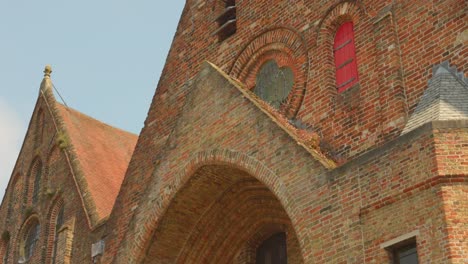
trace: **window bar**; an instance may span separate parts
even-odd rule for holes
[[[217,34],[221,31],[223,30],[230,25],[236,22],[236,19],[232,19],[230,20],[229,20],[215,31],[215,32],[212,33],[212,35],[216,35]]]
[[[353,77],[351,78],[345,82],[339,85],[338,88],[339,89],[347,85],[355,80],[355,77]]]
[[[217,21],[229,12],[236,9],[236,8],[235,4],[234,6],[230,6],[226,8],[225,9],[218,17],[216,17],[215,21]]]
[[[344,67],[353,61],[353,58],[351,58],[347,60],[341,64],[335,69],[338,70]]]
[[[350,39],[345,42],[341,44],[336,48],[334,49],[334,53],[335,52],[343,48],[347,45],[351,43],[352,40]]]

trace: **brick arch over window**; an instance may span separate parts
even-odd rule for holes
[[[32,213],[23,223],[20,228],[14,241],[13,240],[14,258],[14,263],[16,263],[21,259],[25,260],[31,259],[31,261],[39,262],[40,258],[41,258],[40,253],[40,247],[42,227],[39,217],[36,213]],[[31,245],[26,246],[26,240],[28,240],[28,235],[30,235],[33,230],[31,229],[37,226],[39,230],[37,238],[34,242],[34,249],[29,248]],[[24,252],[28,249],[32,249],[30,253]]]
[[[303,38],[296,32],[290,29],[284,28],[275,28],[267,31],[253,39],[241,52],[232,66],[230,71],[230,75],[245,84],[249,89],[253,89],[255,85],[256,74],[265,63],[270,60],[275,60],[279,67],[289,67],[293,71],[294,77],[294,85],[287,99],[285,104],[281,107],[280,112],[284,113],[289,119],[295,116],[302,102],[307,84],[307,76],[309,65],[307,47]]]
[[[330,8],[324,17],[320,22],[317,28],[317,50],[323,51],[318,55],[317,59],[320,63],[314,70],[317,74],[313,75],[321,75],[318,73],[323,73],[325,74],[322,85],[328,89],[331,94],[335,94],[338,92],[336,82],[336,69],[334,53],[334,43],[337,32],[342,25],[348,22],[353,22],[354,30],[359,23],[364,12],[362,6],[355,1],[344,1]]]
[[[43,167],[41,159],[37,156],[33,161],[28,174],[26,190],[25,201],[24,201],[26,205],[31,205],[36,203],[37,202],[40,195],[43,171]]]
[[[137,222],[135,222],[134,229],[127,233],[127,238],[120,246],[120,250],[116,258],[116,262],[134,262],[139,263],[143,261],[147,250],[150,246],[152,242],[154,233],[160,223],[161,217],[166,214],[171,203],[179,192],[196,173],[201,167],[208,166],[225,166],[242,171],[263,186],[279,203],[280,207],[285,213],[281,219],[289,221],[292,230],[303,230],[299,233],[296,232],[298,244],[297,247],[301,253],[300,260],[305,255],[305,259],[313,257],[306,253],[311,249],[305,247],[301,242],[311,239],[303,222],[300,221],[300,216],[293,212],[298,212],[297,204],[290,202],[294,199],[281,179],[261,163],[257,160],[241,153],[225,150],[213,150],[196,153],[189,160],[183,171],[175,172],[174,177],[167,183],[163,185],[159,182],[158,177],[154,177],[147,192],[149,196],[144,200],[145,202],[139,205],[136,215]],[[132,241],[130,244],[125,241]],[[307,259],[303,260],[307,263]]]
[[[360,1],[347,0],[345,1],[341,1],[334,5],[329,8],[325,14],[322,19],[318,24],[316,29],[318,38],[316,42],[321,43],[331,34],[333,39],[334,34],[335,34],[338,27],[345,22],[352,21],[356,24],[366,15],[365,8]]]
[[[287,226],[292,225],[286,213],[277,199],[267,187],[245,172],[226,165],[212,165],[200,167],[179,191],[171,202],[154,233],[152,241],[144,259],[143,263],[154,263],[155,259],[163,263],[232,263],[244,243],[262,227],[277,223]],[[177,220],[184,216],[183,224]],[[295,238],[295,244],[299,244]]]
[[[56,196],[54,200],[47,216],[48,221],[48,227],[46,231],[46,241],[47,245],[43,253],[45,256],[45,263],[59,263],[55,262],[58,251],[64,251],[64,245],[60,245],[63,247],[60,247],[59,238],[59,232],[64,223],[64,201],[60,196]]]

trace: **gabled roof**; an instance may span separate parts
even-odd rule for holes
[[[65,153],[69,156],[73,177],[77,184],[79,193],[91,227],[95,226],[109,216],[114,205],[136,144],[138,136],[120,129],[108,125],[56,101],[52,90],[53,85],[50,79],[51,69],[48,65],[44,71],[45,75],[41,85],[41,94],[53,116],[55,125],[59,136],[64,141]]]
[[[428,86],[415,109],[401,134],[405,134],[428,122],[442,120],[455,120],[468,119],[468,81],[461,72],[457,72],[455,68],[449,66],[448,62],[444,62],[439,65],[435,66],[433,70],[433,76],[429,82]]]
[[[56,107],[65,127],[66,132],[82,173],[86,181],[88,190],[95,204],[97,213],[100,219],[109,216],[118,194],[135,146],[138,137],[133,134],[111,126],[101,122],[82,113],[58,103],[57,102]],[[83,193],[87,190],[81,190]]]

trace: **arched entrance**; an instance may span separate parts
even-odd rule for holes
[[[249,263],[253,264],[257,263],[258,250],[264,242],[278,234],[284,234],[287,263],[303,263],[298,241],[290,220],[281,204],[271,191],[263,184],[247,173],[238,169],[227,166],[215,165],[200,167],[186,184],[181,188],[172,201],[158,225],[144,259],[143,263]]]

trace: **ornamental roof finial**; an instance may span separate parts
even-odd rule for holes
[[[51,73],[52,73],[52,69],[51,65],[46,65],[44,71],[44,77],[50,77]]]

